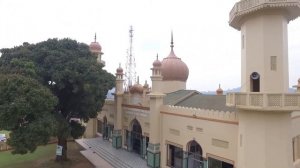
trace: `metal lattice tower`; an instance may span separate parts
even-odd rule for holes
[[[129,33],[130,42],[129,49],[127,49],[127,58],[126,63],[125,80],[124,84],[126,89],[134,84],[132,83],[136,81],[136,72],[135,68],[136,68],[135,58],[133,54],[133,44],[132,46],[133,40],[133,28],[134,27],[130,26]]]

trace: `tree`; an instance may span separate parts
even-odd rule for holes
[[[37,145],[46,144],[54,133],[56,122],[54,118],[51,114],[54,108],[57,103],[57,99],[50,91],[50,90],[42,85],[36,80],[19,75],[0,75],[0,128],[11,131],[10,136],[8,140],[8,144],[14,147],[12,154],[13,153],[17,153],[24,154],[28,151],[32,152],[36,149]]]
[[[52,94],[59,100],[52,113],[57,122],[57,127],[56,135],[58,139],[58,145],[63,146],[62,156],[57,156],[57,160],[67,160],[67,138],[71,136],[76,139],[84,133],[84,126],[71,119],[73,118],[80,119],[86,122],[91,118],[96,117],[98,111],[100,111],[105,99],[107,91],[113,87],[115,77],[111,74],[102,69],[102,65],[97,63],[96,58],[90,53],[89,48],[86,44],[81,43],[68,39],[57,40],[59,39],[49,39],[49,40],[35,44],[30,44],[26,43],[21,46],[10,49],[1,49],[2,55],[0,59],[0,68],[7,73],[20,73],[31,78],[35,78],[37,80],[43,85],[51,90]],[[29,71],[27,66],[24,66],[31,63],[35,65],[29,67],[35,71]]]

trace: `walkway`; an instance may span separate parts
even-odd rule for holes
[[[129,152],[123,149],[117,149],[113,148],[111,143],[107,141],[104,141],[100,136],[99,138],[87,139],[79,139],[75,141],[86,149],[86,150],[80,152],[98,168],[148,168],[146,164],[146,160],[143,159],[137,154]]]

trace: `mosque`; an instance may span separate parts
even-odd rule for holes
[[[146,83],[142,84],[138,81],[132,86],[124,87],[124,72],[121,66],[116,69],[116,83],[114,97],[105,100],[105,104],[97,118],[89,121],[85,135],[86,138],[100,137],[110,142],[113,147],[119,150],[123,149],[138,154],[146,162],[148,167],[156,168],[160,167],[167,168],[282,168],[290,168],[300,166],[300,78],[296,87],[297,93],[288,93],[288,50],[287,37],[288,31],[287,27],[289,22],[297,18],[300,14],[300,0],[241,0],[235,4],[230,13],[229,25],[241,32],[241,78],[243,85],[240,93],[229,93],[225,96],[220,86],[216,91],[216,95],[206,95],[194,90],[186,90],[186,84],[189,74],[189,69],[182,59],[176,55],[173,37],[171,38],[170,53],[163,60],[155,59],[152,64],[151,86]],[[105,63],[101,60],[102,48],[96,40],[90,44],[91,51],[97,56],[100,63]]]

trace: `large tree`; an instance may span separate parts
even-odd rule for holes
[[[54,107],[57,103],[57,99],[50,91],[50,90],[42,85],[36,80],[19,75],[0,75],[0,128],[11,131],[10,136],[8,140],[8,144],[14,147],[12,153],[17,153],[24,154],[28,151],[32,152],[36,149],[37,145],[46,144],[51,136],[53,136],[55,129],[56,121],[52,114]]]
[[[56,119],[57,123],[56,128],[57,128],[56,135],[58,139],[58,145],[63,146],[62,156],[57,156],[57,160],[67,160],[67,138],[71,136],[76,139],[83,134],[85,129],[82,124],[73,120],[73,118],[80,119],[85,122],[92,118],[96,117],[98,111],[100,111],[105,99],[107,91],[113,87],[115,77],[111,74],[102,69],[102,65],[97,63],[96,58],[91,54],[87,45],[68,39],[57,40],[59,39],[49,39],[49,40],[35,44],[24,43],[23,45],[9,49],[1,49],[2,55],[0,59],[0,71],[6,73],[17,73],[27,77],[36,79],[43,85],[51,90],[52,94],[57,97],[58,101],[53,110],[52,115]]]

